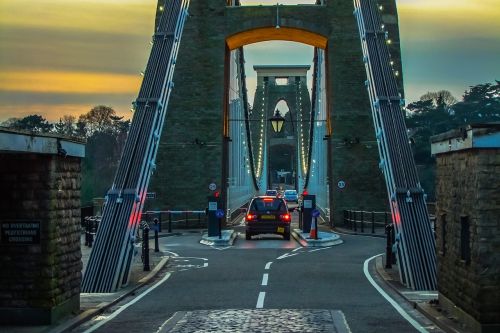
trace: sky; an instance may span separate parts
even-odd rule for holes
[[[151,48],[150,43],[157,0],[0,0],[0,122],[13,117],[19,118],[32,114],[39,114],[51,121],[56,121],[63,115],[78,115],[86,113],[94,106],[100,104],[112,106],[119,114],[129,119],[131,102],[136,98],[142,79],[140,72],[144,70]],[[409,103],[429,91],[450,90],[458,99],[469,86],[500,79],[500,0],[397,0],[398,5],[405,90]],[[308,46],[284,42],[270,42],[245,46],[249,92],[251,96],[256,79],[251,68],[254,64],[311,64],[313,50]],[[276,0],[247,1],[241,0],[243,4],[275,4]],[[281,0],[284,4],[313,3],[313,0]]]

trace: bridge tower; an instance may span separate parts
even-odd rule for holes
[[[269,140],[268,173],[268,188],[273,184],[281,183],[298,188],[298,180],[299,174],[298,166],[299,148],[298,139],[301,133],[307,132],[310,124],[306,121],[310,118],[311,106],[310,94],[307,85],[307,71],[311,69],[309,65],[262,65],[253,67],[257,74],[257,85],[253,105],[250,125],[254,136],[252,142],[257,142],[259,121],[263,112],[265,120],[271,118],[278,109],[286,121],[281,132],[276,134],[268,125],[268,132],[266,136]],[[277,105],[280,101],[284,101],[288,107],[287,111],[283,107],[279,109]],[[308,146],[309,136],[305,134],[303,146]],[[284,177],[280,177],[277,173],[282,170],[287,172]],[[253,151],[258,151],[256,144]],[[299,121],[304,118],[305,124]]]
[[[157,193],[157,198],[148,208],[166,209],[199,209],[205,207],[210,183],[215,181],[224,197],[227,184],[228,154],[231,137],[229,130],[230,117],[228,110],[229,55],[231,51],[252,43],[271,40],[285,40],[303,43],[326,50],[326,78],[329,128],[328,171],[330,186],[330,207],[334,223],[340,223],[343,209],[385,210],[387,206],[387,194],[378,165],[379,159],[367,91],[364,85],[366,77],[356,20],[353,14],[354,6],[352,0],[318,1],[318,5],[279,6],[278,23],[276,6],[234,7],[231,0],[191,0],[181,44],[176,62],[176,68],[173,80],[175,84],[171,97],[157,157],[156,170],[151,179],[150,190]],[[398,25],[395,0],[380,0],[384,7],[383,18],[391,40],[391,53],[395,71],[402,73],[399,46]],[[165,0],[158,0],[158,12],[165,4]],[[343,188],[338,188],[337,183],[342,180],[347,185]]]

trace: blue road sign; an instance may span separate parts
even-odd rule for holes
[[[217,209],[216,213],[215,214],[217,218],[222,218],[224,215],[224,211],[221,209]]]
[[[312,217],[319,217],[320,213],[318,209],[313,209],[311,213]]]

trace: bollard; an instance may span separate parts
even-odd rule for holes
[[[158,219],[154,219],[155,229],[155,235],[154,233],[155,241],[155,247],[154,252],[159,252],[159,239],[158,241],[159,235],[159,223]]]
[[[173,213],[169,212],[168,228],[168,232],[171,233],[172,233],[172,214]]]
[[[317,221],[317,217],[314,218],[315,229],[316,231],[315,236],[315,240],[319,239],[318,238],[318,233],[319,233]]]
[[[143,235],[142,240],[143,244],[142,250],[143,248],[143,271],[150,271],[149,256],[149,226],[146,224],[143,229]]]
[[[393,228],[392,224],[388,224],[385,228],[387,236],[386,239],[387,239],[386,244],[386,263],[385,268],[389,268],[388,269],[392,268],[392,234]]]
[[[90,231],[89,218],[87,217],[86,216],[84,221],[85,225],[85,246],[89,246],[89,239]]]
[[[94,235],[93,231],[94,229],[95,219],[93,218],[91,218],[89,222],[89,242],[88,247],[90,247],[91,249],[94,239]]]
[[[159,232],[162,232],[162,226],[161,211],[158,215],[159,228]]]

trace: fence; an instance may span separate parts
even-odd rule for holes
[[[359,232],[363,233],[368,232],[374,234],[385,234],[385,228],[387,224],[392,223],[392,217],[390,212],[375,212],[348,210],[344,210],[344,227],[348,227],[355,232]]]
[[[159,225],[159,232],[165,229],[172,233],[172,229],[205,228],[207,228],[208,222],[206,212],[205,210],[201,211],[185,211],[168,210],[164,211],[148,211],[142,214],[142,219],[152,223],[154,219],[158,219]]]

